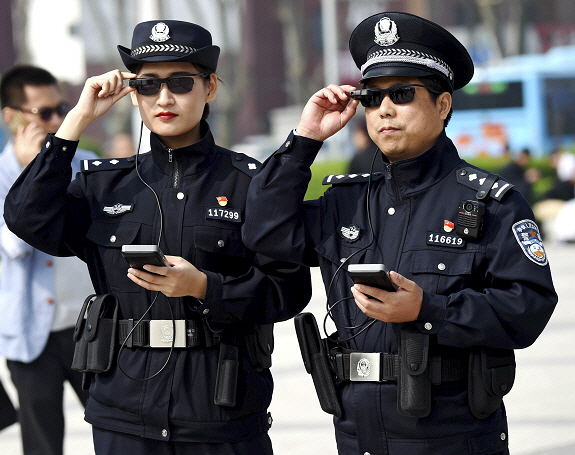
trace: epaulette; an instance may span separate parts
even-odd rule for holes
[[[108,170],[127,169],[135,166],[135,155],[127,158],[112,158],[100,159],[82,160],[81,165],[81,172],[91,172],[103,170]]]
[[[248,156],[242,153],[231,152],[232,165],[239,170],[248,175],[252,177],[256,174],[258,170],[261,166],[261,163],[255,159]]]
[[[477,191],[477,199],[481,200],[489,198],[495,199],[497,201],[501,201],[505,195],[514,185],[508,182],[495,174],[483,172],[471,167],[468,167],[460,169],[456,169],[457,182]]]
[[[362,173],[360,174],[349,174],[329,175],[324,178],[322,184],[325,185],[350,184],[352,183],[367,182],[369,181],[370,173]],[[383,177],[384,173],[382,172],[375,172],[370,175],[373,182]]]

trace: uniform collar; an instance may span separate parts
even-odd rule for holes
[[[446,135],[444,130],[434,145],[434,146],[424,153],[416,157],[395,162],[391,164],[385,164],[391,169],[393,181],[402,196],[407,196],[430,187],[446,176],[462,161],[452,141]],[[389,162],[384,155],[384,161]]]
[[[171,149],[172,162],[169,161],[170,157],[169,149],[162,143],[160,139],[155,133],[151,133],[150,139],[151,151],[154,163],[162,172],[169,174],[173,169],[175,161],[183,175],[190,175],[195,174],[210,166],[214,158],[214,153],[215,143],[210,129],[208,124],[205,120],[201,120],[200,130],[202,137],[199,141],[188,146]]]

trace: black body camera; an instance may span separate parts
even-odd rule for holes
[[[484,203],[474,200],[465,200],[460,202],[458,210],[458,214],[456,228],[456,232],[459,237],[476,240],[480,238],[483,232],[485,205]]]

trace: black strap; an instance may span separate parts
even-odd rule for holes
[[[459,357],[431,356],[430,361],[430,377],[432,384],[437,385],[447,382],[456,382],[466,380],[467,364],[467,360]],[[399,365],[399,357],[397,354],[385,353],[378,353],[380,356],[380,382],[396,382],[398,377]],[[332,363],[337,379],[344,381],[350,381],[350,366],[351,352],[337,353],[331,355]]]

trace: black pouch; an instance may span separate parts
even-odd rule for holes
[[[268,324],[264,325],[259,325],[255,326],[254,331],[251,331],[245,334],[246,348],[253,367],[258,371],[271,368],[272,364],[272,355],[274,347],[273,324]]]
[[[100,373],[108,371],[112,366],[116,348],[116,334],[118,319],[118,300],[113,294],[95,295],[88,296],[84,303],[76,324],[73,338],[76,343],[73,360],[71,368],[82,373]]]
[[[237,380],[239,368],[239,350],[237,346],[225,342],[221,342],[219,348],[219,357],[217,370],[215,396],[214,400],[215,404],[220,406],[231,407],[235,406],[236,402]]]
[[[469,403],[472,414],[479,419],[485,419],[500,407],[503,396],[507,394],[511,389],[514,383],[516,366],[514,352],[514,350],[487,348],[470,351],[469,358],[468,391]]]
[[[431,383],[429,375],[428,361],[429,347],[429,335],[423,334],[419,332],[406,329],[402,329],[400,339],[400,348],[398,376],[398,390],[397,405],[399,414],[403,416],[420,418],[428,416],[431,410]]]
[[[321,338],[315,317],[312,313],[301,313],[294,318],[296,332],[306,371],[311,375],[322,410],[337,417],[342,417],[342,409],[335,388],[334,375],[330,367],[326,346]]]

